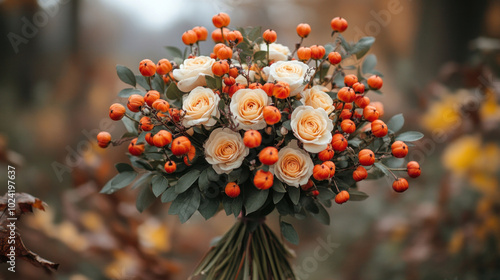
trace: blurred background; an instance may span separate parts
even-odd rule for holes
[[[176,216],[166,216],[168,207],[158,202],[142,214],[135,209],[136,190],[125,189],[110,196],[97,193],[107,180],[115,175],[114,163],[127,160],[124,146],[105,149],[98,148],[94,140],[96,132],[107,130],[118,139],[125,130],[121,123],[107,123],[108,106],[118,100],[116,95],[125,85],[116,77],[115,66],[122,63],[137,72],[138,62],[146,57],[156,61],[167,56],[164,45],[182,46],[181,33],[201,24],[212,31],[211,17],[222,10],[231,16],[231,27],[260,26],[277,30],[278,42],[292,47],[299,41],[294,29],[298,23],[307,22],[313,28],[304,45],[327,44],[330,38],[330,20],[336,16],[346,17],[350,26],[343,35],[350,41],[372,35],[377,39],[371,51],[378,59],[377,69],[384,73],[383,95],[369,97],[384,104],[383,121],[402,111],[406,119],[404,130],[420,130],[427,136],[410,149],[409,159],[420,161],[423,176],[410,182],[410,189],[403,194],[395,194],[387,180],[361,182],[360,189],[371,196],[365,201],[330,207],[331,225],[326,227],[314,220],[292,221],[301,238],[300,246],[292,246],[298,257],[292,261],[303,279],[500,279],[500,190],[498,184],[500,172],[500,1],[488,0],[466,1],[357,0],[345,1],[317,0],[203,0],[183,1],[161,0],[0,0],[0,136],[0,179],[5,186],[8,164],[17,166],[16,191],[32,194],[49,204],[45,212],[36,210],[18,222],[18,229],[27,248],[46,259],[60,264],[59,270],[51,275],[23,260],[18,260],[15,275],[7,271],[7,264],[0,265],[0,279],[186,279],[208,247],[210,240],[228,230],[235,220],[220,213],[207,223],[199,214],[182,226]],[[208,54],[214,43],[208,41],[201,44],[201,52]],[[270,217],[270,225],[276,225],[276,217]]]

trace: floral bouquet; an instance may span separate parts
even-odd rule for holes
[[[172,57],[154,63],[147,58],[139,63],[140,76],[123,66],[117,66],[118,78],[132,87],[121,90],[119,96],[128,99],[126,107],[118,103],[110,106],[109,115],[112,120],[122,120],[129,132],[115,141],[108,132],[99,132],[97,139],[100,147],[127,143],[131,165],[122,162],[115,166],[119,173],[104,186],[101,192],[110,194],[133,183],[133,188],[142,187],[137,199],[137,208],[141,212],[158,198],[164,203],[171,203],[168,213],[177,215],[184,223],[197,211],[207,220],[220,211],[237,217],[237,222],[223,237],[213,243],[209,251],[192,275],[201,275],[206,279],[297,279],[287,258],[293,255],[281,238],[268,228],[264,218],[276,209],[280,216],[281,236],[293,244],[298,244],[298,235],[290,223],[285,222],[283,218],[289,216],[301,219],[310,215],[327,225],[330,220],[327,208],[332,206],[332,200],[339,204],[366,199],[367,195],[357,189],[356,182],[388,176],[394,179],[392,186],[395,191],[402,192],[409,188],[407,180],[396,175],[396,171],[404,171],[411,177],[420,176],[420,168],[417,162],[403,163],[411,142],[424,136],[416,131],[397,134],[404,122],[402,115],[396,115],[386,123],[380,119],[384,109],[380,103],[370,103],[369,93],[379,94],[383,84],[382,75],[374,69],[377,61],[374,55],[365,56],[374,42],[374,37],[365,37],[354,43],[346,41],[341,34],[349,26],[345,19],[338,17],[332,19],[331,44],[306,47],[302,45],[312,28],[307,24],[299,24],[296,29],[300,41],[293,50],[276,42],[277,34],[272,29],[250,28],[228,29],[231,17],[222,12],[212,18],[215,29],[211,34],[215,45],[208,57],[201,54],[199,42],[207,39],[208,31],[203,27],[196,27],[182,34],[182,40],[187,46],[183,52],[176,47],[166,47]]]

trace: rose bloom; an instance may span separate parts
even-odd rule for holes
[[[292,140],[288,145],[280,150],[278,154],[279,159],[275,164],[270,167],[270,171],[281,181],[291,186],[298,187],[307,183],[313,172],[314,164],[308,153],[298,147],[296,140]]]
[[[315,86],[310,89],[305,90],[301,93],[302,97],[301,101],[304,105],[313,107],[314,108],[321,108],[326,111],[329,116],[333,112],[335,108],[333,105],[333,99],[325,92],[328,88],[321,86]]]
[[[220,115],[218,108],[220,97],[216,94],[210,89],[199,86],[194,89],[188,94],[183,96],[183,105],[182,109],[186,112],[183,119],[183,124],[185,127],[189,127],[202,124],[206,126],[213,126],[218,122],[211,116],[219,117]]]
[[[291,53],[288,47],[281,44],[276,43],[272,43],[270,44],[269,45],[269,58],[270,60],[274,60],[275,62],[280,61],[284,61],[288,60],[288,56],[292,54]],[[260,45],[260,50],[263,51],[267,51],[267,43],[266,45],[265,43]]]
[[[199,56],[194,58],[184,60],[183,64],[181,64],[179,69],[173,70],[173,76],[178,82],[177,86],[180,90],[184,92],[188,92],[192,90],[198,86],[206,86],[205,75],[213,76],[211,68],[215,60],[209,57],[205,56]]]
[[[219,174],[225,173],[228,174],[233,170],[241,166],[244,158],[249,154],[249,148],[245,146],[242,138],[240,134],[229,129],[218,128],[212,131],[208,139],[204,144],[205,155],[207,162],[211,164],[215,171]]]
[[[332,135],[333,125],[332,120],[328,118],[328,115],[324,109],[320,108],[316,109],[310,106],[298,106],[293,112],[291,118],[291,127],[295,137],[301,141],[304,145],[305,150],[312,153],[318,153],[327,148],[328,143],[330,143],[332,139]]]
[[[268,78],[267,82],[279,81],[289,83],[291,92],[289,96],[294,96],[301,92],[304,89],[305,85],[303,85],[304,79],[309,68],[309,66],[299,61],[281,61],[274,63],[270,66],[263,69],[264,72]]]
[[[263,108],[271,103],[271,99],[267,95],[265,91],[261,89],[240,89],[231,97],[230,110],[234,117],[239,129],[249,130],[251,129],[258,130],[266,127],[266,123],[263,116]]]

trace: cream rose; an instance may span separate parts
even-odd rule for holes
[[[288,60],[288,57],[291,53],[288,47],[281,44],[276,43],[273,43],[269,44],[269,58],[270,60],[274,60],[275,62],[280,61],[284,61]],[[265,51],[267,51],[267,46],[265,43],[260,45],[260,50]]]
[[[249,148],[244,145],[243,140],[240,134],[229,129],[218,128],[212,131],[208,139],[204,144],[205,154],[207,162],[211,164],[215,171],[219,174],[227,173],[228,174],[233,170],[241,166],[244,158],[249,154]]]
[[[267,82],[272,82],[277,81],[289,83],[291,92],[289,96],[295,96],[303,90],[305,86],[303,83],[308,70],[309,66],[299,61],[281,61],[274,63],[270,66],[263,69],[264,72],[268,78]]]
[[[302,97],[301,101],[304,105],[313,107],[314,108],[321,108],[326,111],[329,116],[333,112],[335,108],[333,105],[333,99],[324,91],[328,88],[321,86],[315,86],[310,89],[305,90],[301,93]]]
[[[183,96],[183,105],[182,109],[186,112],[183,118],[183,125],[187,127],[198,125],[213,126],[217,122],[212,116],[219,118],[220,114],[217,108],[219,103],[220,97],[216,94],[210,89],[199,86],[194,89],[188,94]]]
[[[199,56],[194,58],[184,60],[183,64],[181,64],[179,69],[173,70],[173,76],[178,82],[177,86],[180,90],[184,92],[188,92],[192,90],[198,86],[206,86],[205,75],[213,76],[211,68],[215,60],[209,57],[205,56]]]
[[[266,127],[266,123],[263,117],[263,108],[271,103],[271,101],[266,92],[261,89],[240,89],[231,97],[230,110],[235,119],[236,123],[239,124],[238,128],[246,130],[253,129],[258,130]]]
[[[305,150],[312,153],[318,153],[327,148],[328,143],[330,143],[332,139],[332,135],[333,125],[332,120],[328,118],[328,115],[324,109],[320,108],[316,109],[310,106],[298,106],[293,112],[291,118],[291,127],[295,137],[301,141],[304,145]]]
[[[292,140],[288,145],[280,150],[278,154],[278,161],[270,167],[270,171],[281,181],[291,186],[298,187],[307,183],[313,172],[314,164],[308,153],[298,147],[296,140]]]

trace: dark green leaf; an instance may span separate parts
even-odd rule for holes
[[[364,37],[362,38],[355,44],[350,53],[354,55],[359,59],[365,55],[369,50],[375,41],[375,38],[373,37],[367,36],[369,37]]]
[[[207,85],[208,88],[213,89],[217,89],[217,85],[216,78],[215,78],[211,76],[206,75],[205,78]]]
[[[201,171],[200,175],[198,179],[198,185],[201,191],[203,191],[207,190],[210,186],[210,182],[208,177],[208,173],[207,169],[203,169],[205,170]]]
[[[401,133],[401,134],[397,136],[395,140],[411,142],[419,140],[425,136],[421,133],[416,131],[409,131],[407,132]]]
[[[169,209],[168,214],[178,214],[181,223],[185,223],[198,209],[200,205],[201,200],[201,196],[200,191],[196,188],[192,188],[187,191],[178,195],[178,196],[172,203]]]
[[[130,165],[126,163],[119,163],[115,165],[116,170],[120,173],[130,171],[135,171],[133,167]]]
[[[133,88],[127,88],[122,90],[118,93],[119,98],[120,97],[122,97],[127,98],[132,95],[134,94],[138,94],[144,96],[144,92],[140,90]]]
[[[249,40],[254,41],[262,34],[262,28],[260,27],[253,27],[248,33],[247,31],[248,36],[247,37]]]
[[[152,88],[149,85],[148,81],[149,77],[145,77],[141,75],[136,75],[135,77],[138,84],[142,87],[147,90],[149,90]]]
[[[340,40],[341,44],[342,48],[343,47],[345,51],[349,53],[350,52],[352,48],[351,44],[346,41],[344,37],[340,34],[339,33],[337,38]]]
[[[153,175],[154,174],[150,172],[146,172],[148,173],[145,173],[133,184],[132,189],[135,189],[139,187],[143,187],[144,185],[149,184]]]
[[[241,184],[247,181],[250,175],[250,171],[249,171],[248,167],[244,166],[241,167],[242,172],[241,172],[240,176],[237,181],[238,184]]]
[[[297,245],[299,244],[299,238],[298,234],[295,230],[292,225],[283,221],[282,220],[280,224],[282,235],[283,233],[284,238],[288,240],[291,243]]]
[[[120,65],[117,65],[116,68],[118,76],[119,77],[121,81],[134,87],[136,86],[136,79],[133,72],[128,68],[124,66]]]
[[[200,174],[200,170],[194,169],[192,169],[181,177],[178,181],[175,187],[175,191],[179,194],[184,192],[190,188],[198,179]]]
[[[209,180],[215,182],[219,180],[220,176],[220,175],[216,173],[212,166],[209,166],[207,169],[207,175]]]
[[[240,177],[242,170],[243,169],[239,168],[234,170],[230,173],[229,173],[228,177],[228,181],[231,182],[236,182],[239,177]]]
[[[203,217],[207,220],[215,215],[218,211],[220,203],[220,199],[221,198],[217,197],[212,199],[206,198],[202,199],[198,210]]]
[[[254,54],[254,61],[262,61],[266,60],[267,56],[267,49],[259,51]]]
[[[285,192],[278,192],[274,191],[273,194],[273,203],[276,204],[280,202],[283,198],[285,196]]]
[[[325,225],[329,225],[330,223],[330,217],[328,212],[325,208],[324,206],[319,203],[315,203],[317,206],[319,211],[316,213],[311,212],[311,215],[319,221]]]
[[[158,197],[164,192],[166,191],[169,186],[168,181],[168,179],[162,175],[157,175],[153,177],[152,182],[152,190],[155,196]]]
[[[120,120],[123,122],[126,129],[129,133],[136,135],[138,134],[137,129],[138,124],[135,122],[126,117],[125,117]]]
[[[293,187],[288,187],[287,190],[289,196],[293,204],[296,205],[299,203],[300,197],[300,188],[295,187],[291,186]]]
[[[143,187],[139,193],[136,202],[136,207],[139,212],[142,212],[147,208],[154,202],[156,198],[151,190],[151,189],[148,184],[147,186]]]
[[[288,120],[282,123],[283,127],[284,127],[288,130],[290,131],[292,130],[291,126],[291,122],[292,121]]]
[[[183,56],[182,52],[179,48],[172,46],[166,46],[165,49],[166,49],[170,59],[177,58],[183,58]]]
[[[394,115],[388,122],[387,125],[389,130],[394,131],[392,132],[397,132],[403,127],[405,119],[404,121],[404,119],[403,114],[396,114],[398,115]]]
[[[177,198],[178,194],[175,192],[175,188],[174,187],[170,187],[162,194],[161,199],[162,203],[165,203],[173,201]]]
[[[165,83],[160,75],[156,74],[155,75],[153,81],[153,89],[157,90],[161,94],[163,94],[165,89]]]
[[[386,176],[384,172],[378,168],[371,168],[369,172],[368,171],[368,175],[367,179],[369,180],[378,179],[383,177]]]
[[[134,181],[137,175],[138,174],[134,171],[127,171],[120,173],[117,175],[106,184],[101,191],[101,193],[111,194],[112,193],[127,186]]]
[[[136,143],[138,144],[141,143],[146,143],[145,138],[146,134],[150,132],[144,131],[142,131],[139,135]]]
[[[362,67],[362,71],[364,74],[369,73],[374,69],[377,63],[377,59],[375,55],[373,54],[367,55],[363,62]]]
[[[179,99],[181,99],[184,93],[178,89],[177,85],[175,83],[171,83],[167,89],[166,95],[168,99],[174,100]]]
[[[368,195],[366,193],[359,191],[353,190],[349,190],[349,200],[352,201],[362,201],[368,198]]]
[[[263,206],[266,201],[269,194],[269,190],[260,190],[252,186],[248,188],[245,197],[244,206],[245,204],[246,213],[249,214],[254,212],[258,210]]]
[[[273,181],[273,185],[272,187],[275,192],[284,193],[286,193],[286,190],[283,185],[281,181],[279,180],[275,180]]]
[[[375,162],[377,163],[374,163],[374,167],[377,168],[382,171],[385,175],[386,176],[391,176],[391,174],[389,170],[388,170],[386,166],[385,166],[379,162]]]
[[[324,201],[330,200],[334,198],[335,196],[335,194],[328,188],[318,188],[319,193],[318,198],[319,200]]]

